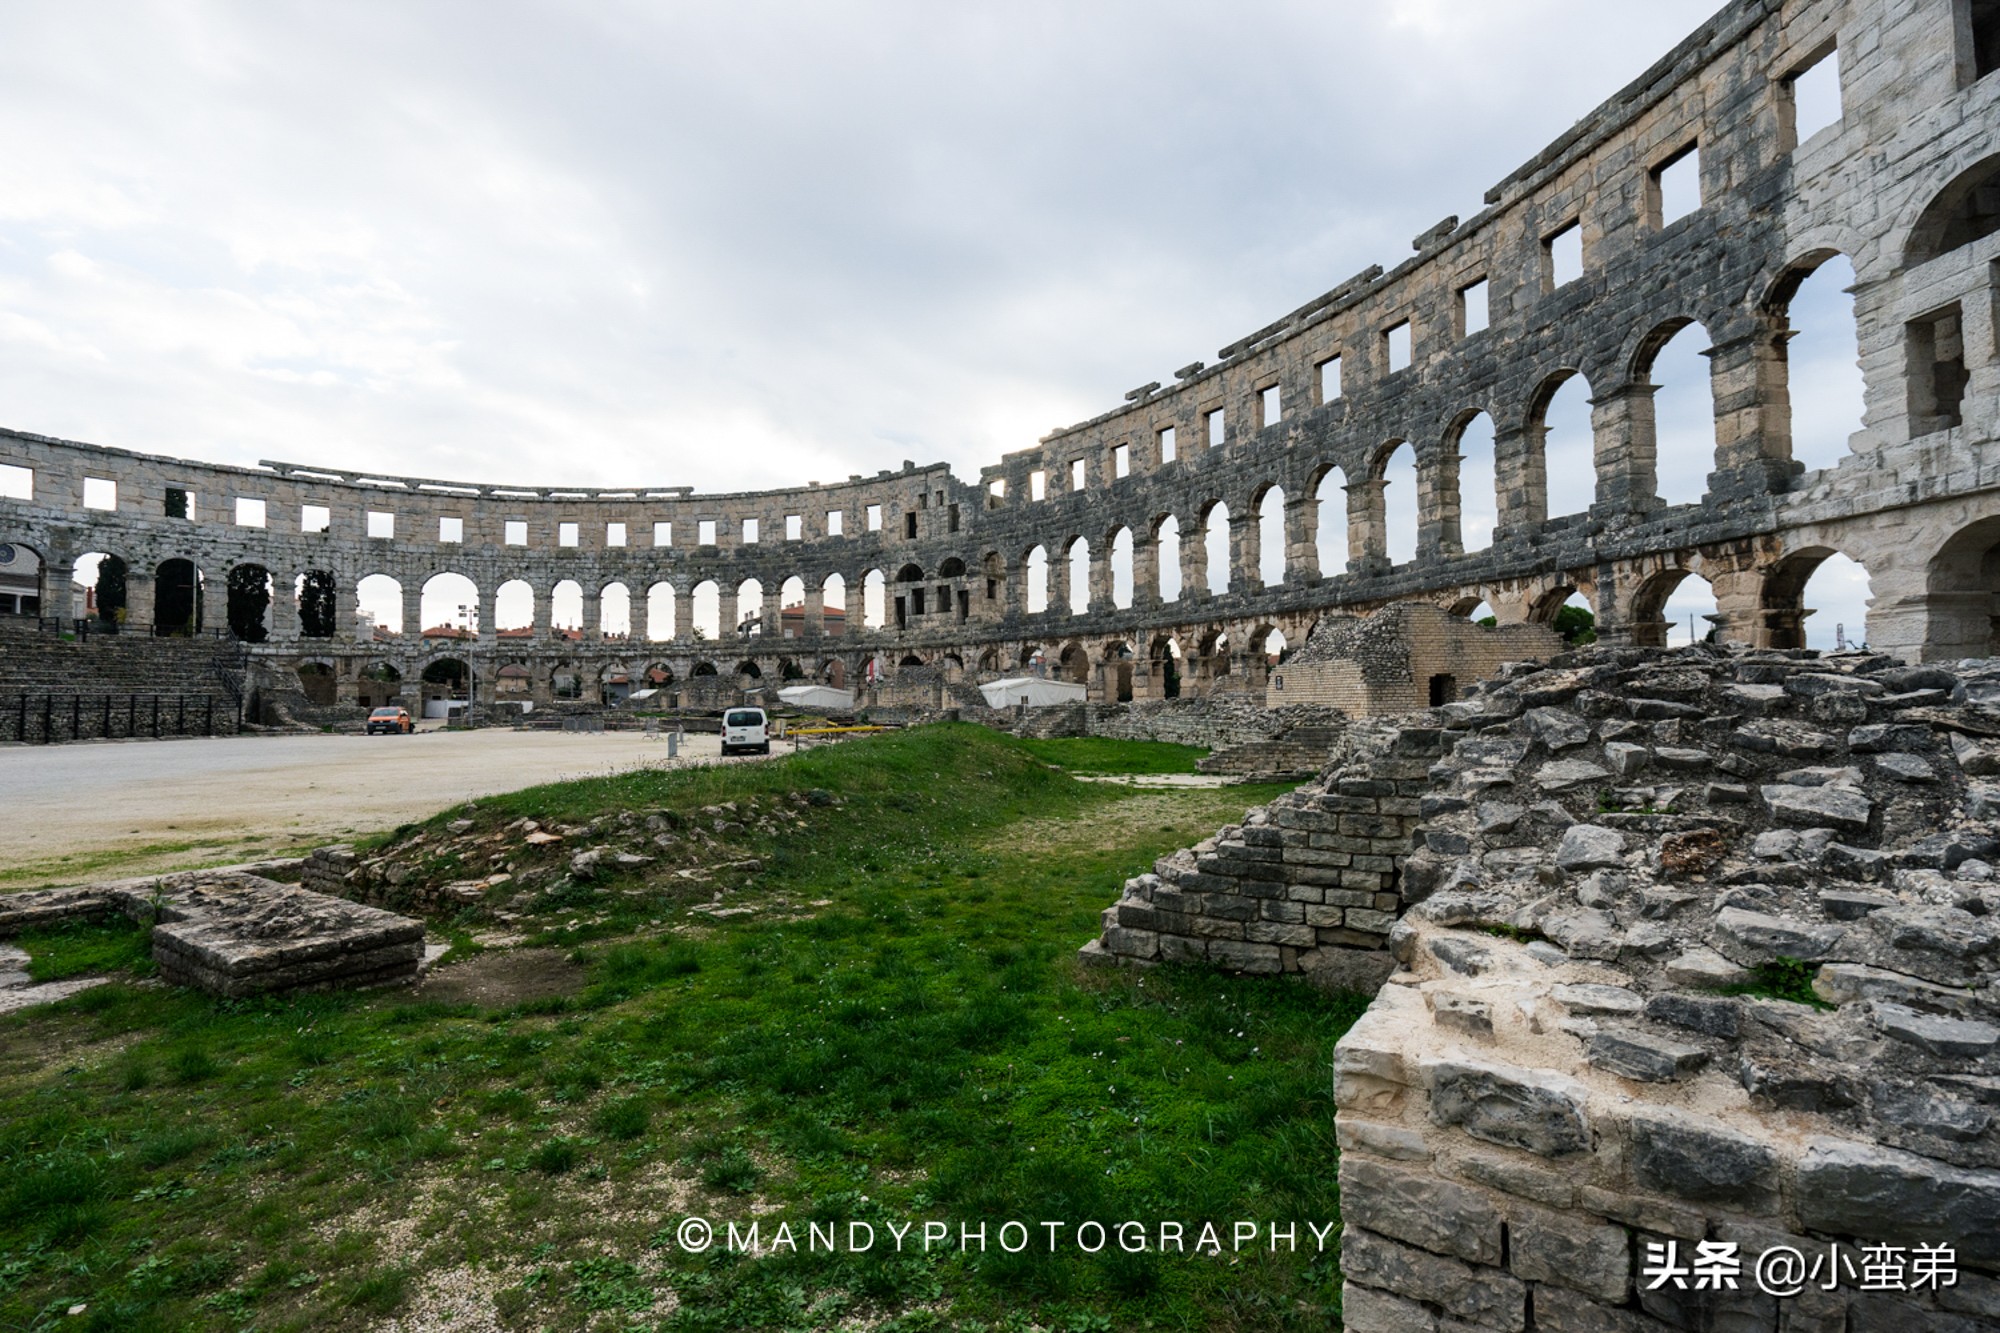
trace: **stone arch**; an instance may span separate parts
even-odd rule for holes
[[[1769,647],[1777,649],[1828,648],[1835,646],[1830,623],[1810,620],[1821,608],[1806,605],[1814,584],[1822,582],[1822,575],[1844,573],[1847,566],[1860,574],[1864,618],[1852,623],[1843,618],[1839,623],[1850,647],[1866,642],[1865,613],[1869,585],[1866,565],[1832,545],[1814,544],[1790,552],[1766,573],[1759,589],[1759,609]]]
[[[863,625],[865,629],[879,629],[885,627],[887,611],[887,581],[882,569],[872,567],[863,576]]]
[[[559,638],[580,639],[584,630],[584,596],[581,584],[575,579],[566,578],[557,582],[551,590],[549,601],[549,626]]]
[[[1180,698],[1182,682],[1182,655],[1178,639],[1170,634],[1156,634],[1147,649],[1154,679],[1158,681],[1162,698]]]
[[[689,595],[691,634],[696,641],[717,642],[721,636],[721,591],[718,583],[712,578],[704,579],[695,585]]]
[[[820,584],[821,634],[828,636],[842,636],[846,631],[848,603],[846,578],[837,571],[826,575]]]
[[[1234,545],[1231,529],[1231,513],[1226,502],[1218,500],[1205,504],[1200,511],[1204,559],[1204,577],[1206,590],[1210,596],[1224,595],[1232,589]]]
[[[113,553],[92,551],[79,556],[73,565],[73,612],[76,617],[91,619],[102,625],[117,627],[127,620],[130,566],[123,557]],[[16,586],[11,610],[18,614],[27,614],[21,603],[30,595],[24,587]],[[13,558],[0,551],[0,575],[4,575]]]
[[[333,571],[324,569],[307,569],[296,576],[294,587],[300,636],[308,638],[327,639],[335,637],[338,631],[339,611],[339,591],[337,577]]]
[[[583,696],[584,674],[576,664],[565,660],[552,664],[548,670],[549,692],[551,699],[569,701],[580,700]]]
[[[1851,259],[1840,249],[1824,246],[1808,250],[1784,266],[1768,288],[1758,310],[1770,337],[1765,388],[1765,415],[1771,434],[1782,435],[1784,455],[1809,471],[1836,464],[1850,452],[1850,437],[1864,426],[1865,386],[1860,366],[1859,327],[1853,290],[1857,282]],[[1793,394],[1794,383],[1810,383],[1812,392],[1799,397]]]
[[[677,592],[670,581],[661,580],[648,587],[646,598],[646,639],[650,642],[663,642],[672,640],[676,633]]]
[[[231,566],[225,575],[226,620],[231,636],[244,642],[259,643],[266,641],[270,631],[269,614],[273,601],[273,576],[263,564],[246,562]]]
[[[1417,558],[1421,521],[1418,464],[1414,445],[1406,439],[1394,438],[1379,446],[1370,460],[1364,518],[1364,546],[1371,558],[1391,565],[1405,564]],[[1407,488],[1407,499],[1391,496],[1392,488]]]
[[[1091,664],[1088,650],[1079,641],[1071,641],[1061,649],[1058,659],[1059,677],[1063,679],[1086,685],[1090,682]]]
[[[690,678],[703,677],[715,677],[719,674],[713,661],[700,660],[694,663],[690,669]]]
[[[1257,577],[1259,585],[1266,588],[1282,586],[1288,579],[1289,563],[1287,546],[1286,495],[1283,486],[1274,482],[1259,487],[1253,496],[1252,511],[1256,516],[1257,548]]]
[[[494,631],[496,636],[519,637],[531,637],[536,625],[536,595],[532,584],[525,579],[515,578],[503,582],[496,590],[494,602]]]
[[[895,577],[895,581],[900,584],[915,583],[922,583],[926,577],[921,566],[913,562],[909,562],[900,567]]]
[[[1091,548],[1087,538],[1078,535],[1070,538],[1064,548],[1067,576],[1068,610],[1071,615],[1086,614],[1090,609],[1094,600],[1092,587]]]
[[[621,580],[614,580],[603,585],[598,591],[598,622],[596,629],[598,639],[606,641],[628,641],[633,635],[632,597],[629,586]]]
[[[1697,342],[1708,341],[1705,328],[1694,318],[1678,314],[1654,325],[1638,342],[1629,362],[1627,466],[1638,487],[1645,487],[1650,472],[1651,494],[1665,505],[1699,503],[1706,492],[1708,474],[1717,467],[1715,401],[1707,354],[1713,347],[1695,348]]]
[[[470,577],[455,571],[442,571],[424,580],[419,593],[419,629],[426,637],[476,637],[481,604],[478,586]]]
[[[780,637],[787,639],[802,638],[806,631],[807,616],[806,612],[807,590],[804,578],[795,574],[782,581],[779,594]]]
[[[746,658],[736,663],[735,672],[739,677],[754,680],[761,680],[763,676],[763,671],[759,663],[752,659]]]
[[[847,667],[845,662],[836,655],[823,660],[818,668],[819,679],[835,688],[844,688],[847,674]]]
[[[1904,251],[1904,267],[1914,267],[2000,231],[2000,152],[1983,157],[1957,174],[1929,200],[1911,227]]]
[[[1524,424],[1522,475],[1525,508],[1519,515],[1501,514],[1503,527],[1517,522],[1532,526],[1552,517],[1587,511],[1595,499],[1596,460],[1595,435],[1590,416],[1591,386],[1580,369],[1569,365],[1554,370],[1542,380],[1530,398]]]
[[[475,677],[472,667],[464,657],[453,654],[441,653],[431,655],[424,661],[418,673],[418,706],[415,711],[421,716],[429,713],[428,705],[437,700],[469,704],[472,699]]]
[[[2000,514],[1969,522],[1943,543],[1925,567],[1923,661],[1942,661],[2000,655]]]
[[[734,617],[731,623],[736,636],[746,638],[761,637],[764,632],[762,618],[763,586],[761,580],[753,577],[740,582],[735,591]]]
[[[1106,539],[1109,563],[1111,604],[1114,609],[1130,609],[1134,603],[1135,581],[1136,573],[1134,565],[1134,537],[1129,527],[1119,524],[1111,530]]]
[[[203,628],[205,594],[203,574],[194,561],[184,556],[173,556],[158,563],[154,571],[154,634],[161,636],[181,636],[197,634]],[[400,625],[400,601],[397,620]]]
[[[61,617],[64,608],[51,606],[47,586],[47,562],[39,548],[24,542],[0,541],[0,613],[27,616],[41,616],[47,611]]]
[[[1179,602],[1183,591],[1183,536],[1179,518],[1171,512],[1155,516],[1151,525],[1152,547],[1154,553],[1156,580],[1154,592],[1162,603]]]
[[[1709,577],[1696,567],[1701,563],[1697,560],[1661,569],[1640,582],[1629,599],[1627,630],[1634,644],[1650,647],[1676,646],[1677,631],[1685,633],[1689,642],[1707,641],[1719,637],[1720,619],[1712,610],[1705,615],[1698,613],[1692,625],[1683,628],[1688,616],[1681,614],[1669,614],[1669,603],[1693,580],[1709,591],[1706,598],[1685,599],[1703,601],[1712,608],[1715,602]],[[1709,620],[1709,628],[1701,627],[1700,619]]]
[[[964,561],[958,557],[954,556],[945,559],[939,566],[937,577],[944,579],[961,578],[965,576],[966,568]]]
[[[1499,519],[1496,427],[1492,415],[1481,408],[1467,408],[1452,420],[1442,442],[1434,474],[1433,501],[1437,508],[1440,545],[1447,551],[1470,552],[1490,548]]]
[[[1310,473],[1307,488],[1316,503],[1315,538],[1318,566],[1323,578],[1347,573],[1351,533],[1347,500],[1347,479],[1344,470],[1336,464],[1323,463]]]

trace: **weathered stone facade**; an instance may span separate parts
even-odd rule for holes
[[[1399,603],[1365,617],[1329,617],[1321,621],[1300,651],[1272,669],[1266,697],[1272,705],[1313,704],[1338,709],[1350,716],[1398,714],[1455,701],[1464,689],[1497,673],[1504,664],[1550,658],[1562,650],[1564,641],[1547,626],[1528,622],[1492,627],[1479,626],[1428,603]]]
[[[2000,250],[1990,205],[2000,101],[1968,0],[1735,0],[1650,70],[1490,191],[1483,212],[1427,230],[1403,265],[1367,271],[1107,413],[985,467],[972,485],[933,465],[768,493],[697,495],[682,487],[572,490],[376,477],[292,463],[235,469],[3,433],[0,461],[33,470],[31,499],[0,499],[0,538],[35,549],[59,587],[84,553],[110,551],[130,566],[127,625],[154,624],[157,567],[189,560],[209,587],[206,623],[219,624],[229,570],[269,571],[279,592],[258,630],[273,681],[300,664],[332,667],[343,702],[368,698],[365,671],[387,664],[406,682],[446,657],[469,663],[479,698],[551,700],[558,679],[590,694],[612,675],[802,675],[855,684],[865,663],[929,665],[950,677],[1016,670],[1037,653],[1105,699],[1236,689],[1262,695],[1270,630],[1297,645],[1320,616],[1419,599],[1460,615],[1485,600],[1504,625],[1549,619],[1572,591],[1590,598],[1607,641],[1660,642],[1664,599],[1690,573],[1714,586],[1721,639],[1782,648],[1800,643],[1805,578],[1832,551],[1850,554],[1871,574],[1870,640],[1905,659],[1946,660],[1991,651],[2000,507],[1994,265]],[[1807,471],[1796,458],[1787,387],[1788,302],[1803,274],[1835,252],[1852,259],[1866,410],[1837,464]],[[1651,360],[1670,335],[1694,321],[1710,338],[1716,454],[1701,502],[1667,506],[1658,495]],[[1578,373],[1590,386],[1595,428],[1595,501],[1586,512],[1550,517],[1543,441],[1550,394]],[[1457,441],[1476,412],[1495,421],[1499,527],[1488,550],[1463,550]],[[1386,553],[1382,468],[1405,443],[1417,453],[1420,527],[1416,559],[1392,566]],[[478,639],[425,641],[417,631],[423,583],[449,570],[478,585]],[[1838,49],[1843,118],[1800,143],[1792,129],[1792,77],[1831,47]],[[637,609],[659,583],[675,590],[672,638],[604,640],[599,603],[621,584]],[[400,581],[405,631],[392,641],[357,631],[355,585],[378,572]],[[1347,571],[1318,568],[1318,487],[1335,467],[1346,484]],[[1698,145],[1702,206],[1665,224],[1655,172]],[[1258,508],[1273,487],[1283,489],[1284,579],[1261,587]],[[536,625],[521,639],[495,635],[496,590],[515,578],[532,587]],[[1556,286],[1546,241],[1574,223],[1582,228],[1583,276]],[[549,598],[562,579],[581,585],[584,634],[574,639],[549,628]],[[690,638],[689,594],[709,580],[722,589],[720,637]],[[311,625],[291,589],[310,570],[327,575],[339,611]],[[1204,568],[1202,528],[1227,508],[1228,574]],[[1158,575],[1170,518],[1179,535],[1180,595],[1163,602]],[[1464,333],[1462,291],[1483,279],[1491,325]],[[821,586],[836,573],[846,585],[841,634],[820,611]],[[1409,325],[1412,364],[1390,370],[1386,335]],[[1131,596],[1114,596],[1112,553],[1130,544]],[[1087,579],[1071,612],[1070,555],[1087,542]],[[881,579],[883,624],[865,624],[863,586]],[[117,485],[108,509],[84,507],[89,478]],[[782,616],[792,578],[804,586],[803,613]],[[304,531],[307,505],[329,510],[325,531]],[[759,585],[737,615],[730,597],[752,578]],[[1338,397],[1320,367],[1340,357]],[[1046,570],[1046,610],[1030,587]]]

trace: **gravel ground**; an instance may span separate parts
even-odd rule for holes
[[[226,853],[243,860],[393,827],[473,797],[559,780],[668,764],[665,741],[636,734],[435,730],[408,736],[289,735],[0,748],[0,865],[0,880],[20,884],[102,878],[114,863],[119,873],[135,874],[215,859]],[[717,762],[719,741],[714,736],[683,737],[680,762]]]

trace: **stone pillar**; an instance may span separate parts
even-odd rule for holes
[[[603,637],[601,591],[598,587],[585,585],[582,590],[581,629],[583,643],[601,642]]]
[[[1051,555],[1049,559],[1049,611],[1056,615],[1066,616],[1071,614],[1070,583],[1070,555],[1067,548]]]
[[[152,631],[155,609],[155,583],[153,570],[128,562],[125,631],[149,635]]]
[[[1206,554],[1205,529],[1197,525],[1192,531],[1181,530],[1178,553],[1182,577],[1181,599],[1199,601],[1209,596],[1206,577]]]
[[[808,586],[805,591],[802,609],[801,626],[799,631],[801,639],[817,639],[823,636],[825,631],[824,606],[824,582],[818,589]]]
[[[1725,644],[1735,642],[1757,647],[1769,647],[1769,629],[1762,603],[1765,575],[1755,568],[1746,567],[1712,574],[1711,586],[1717,609],[1714,619],[1718,641]]]
[[[421,583],[413,578],[401,581],[400,592],[402,623],[401,635],[408,641],[415,642],[420,639],[424,628],[421,615]]]
[[[1417,555],[1419,559],[1435,555],[1455,555],[1463,550],[1459,485],[1460,458],[1454,446],[1440,451],[1429,468],[1424,467],[1419,457],[1416,474],[1418,521],[1417,536]]]
[[[1546,474],[1544,452],[1545,426],[1517,429],[1496,426],[1495,452],[1498,519],[1494,541],[1538,530],[1547,519]]]
[[[1319,567],[1317,539],[1318,502],[1310,496],[1288,499],[1284,507],[1284,525],[1286,541],[1287,582],[1316,583],[1322,575]]]
[[[1229,548],[1230,592],[1240,594],[1261,588],[1261,518],[1255,506],[1242,514],[1232,514],[1229,523]]]
[[[1155,535],[1147,531],[1134,529],[1133,533],[1132,566],[1132,604],[1135,609],[1153,608],[1161,604],[1159,593],[1159,544]]]
[[[1657,477],[1657,442],[1654,400],[1656,385],[1634,382],[1591,401],[1596,471],[1595,509],[1606,515],[1638,515],[1660,508]]]
[[[1790,460],[1790,409],[1785,387],[1786,363],[1779,337],[1761,326],[1752,332],[1718,342],[1708,351],[1715,408],[1716,470],[1708,476],[1708,492],[1719,500],[1766,494],[1782,489],[1803,467]]]
[[[479,587],[477,594],[477,607],[478,643],[490,647],[497,643],[497,588]],[[497,677],[487,683],[490,703],[491,691],[497,683]]]
[[[290,643],[300,638],[300,618],[296,589],[298,576],[274,569],[269,571],[271,578],[271,601],[266,614],[268,636],[271,641]]]
[[[1348,495],[1350,546],[1350,569],[1366,572],[1383,571],[1389,567],[1386,545],[1385,480],[1379,479],[1350,482],[1345,488]]]
[[[1112,544],[1107,541],[1102,547],[1093,549],[1088,569],[1089,577],[1089,604],[1087,609],[1091,611],[1110,609],[1114,606]]]
[[[767,588],[763,591],[758,609],[760,630],[759,637],[775,652],[777,643],[782,638],[781,617],[782,583],[773,588]]]

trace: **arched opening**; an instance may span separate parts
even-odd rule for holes
[[[47,603],[43,585],[44,563],[38,552],[24,544],[0,542],[0,614],[39,616]],[[61,615],[61,607],[51,608],[53,614]]]
[[[91,552],[79,557],[74,567],[72,595],[72,614],[74,618],[91,620],[102,626],[114,628],[124,622],[128,596],[128,565],[122,558],[113,554]],[[12,594],[16,600],[10,605],[5,594],[0,594],[0,612],[24,614],[19,608],[20,593],[17,588]],[[0,560],[0,573],[4,573],[6,562]]]
[[[820,593],[822,633],[829,636],[841,636],[845,631],[847,597],[844,577],[838,573],[831,573],[823,581]]]
[[[1565,370],[1546,384],[1537,409],[1530,418],[1530,438],[1539,440],[1544,480],[1545,513],[1550,518],[1587,511],[1595,500],[1595,452],[1589,386],[1579,373]]]
[[[584,628],[583,590],[576,580],[564,579],[555,584],[550,597],[550,624],[559,636],[568,639],[580,639]]]
[[[804,636],[806,620],[806,586],[802,577],[795,575],[785,579],[781,585],[779,600],[780,605],[781,638],[794,639]]]
[[[517,701],[532,695],[532,673],[527,666],[517,663],[510,663],[500,667],[495,676],[494,693],[496,698],[504,698]]]
[[[316,661],[301,663],[296,669],[301,691],[310,704],[325,707],[333,706],[337,701],[337,680],[333,666],[329,663]]]
[[[698,641],[715,641],[720,639],[720,588],[714,580],[705,580],[696,585],[690,594],[691,629],[692,637]]]
[[[1111,534],[1110,551],[1112,605],[1115,609],[1128,609],[1133,605],[1134,583],[1134,542],[1132,532],[1121,525]]]
[[[745,579],[736,589],[734,626],[736,634],[741,637],[760,637],[763,633],[762,613],[763,589],[760,579]]]
[[[664,580],[650,586],[647,592],[646,638],[652,642],[670,641],[675,635],[676,594],[672,585]]]
[[[1091,593],[1090,545],[1086,539],[1079,537],[1072,541],[1067,552],[1069,609],[1072,614],[1081,615],[1090,609]]]
[[[820,667],[820,680],[836,688],[844,688],[847,671],[845,663],[840,658],[828,658]]]
[[[1205,580],[1208,592],[1215,597],[1225,594],[1231,589],[1231,553],[1230,514],[1226,502],[1216,502],[1208,510],[1204,518],[1204,534]]]
[[[2000,154],[1994,154],[1978,162],[1955,178],[1928,205],[1913,228],[1906,250],[1905,265],[1911,268],[2000,232]]]
[[[708,661],[699,661],[692,666],[690,674],[691,678],[696,677],[714,677],[718,675],[717,669],[713,663]]]
[[[331,570],[307,570],[296,577],[294,586],[301,636],[309,638],[333,638],[337,632],[339,607],[337,579]]]
[[[1965,658],[2000,656],[2000,516],[1977,520],[1946,541],[1927,569],[1926,621],[1921,657],[1927,661],[1947,661]]]
[[[1849,438],[1863,426],[1864,382],[1859,363],[1858,327],[1853,291],[1857,281],[1850,259],[1836,251],[1819,252],[1787,271],[1772,299],[1782,330],[1779,346],[1783,397],[1789,413],[1791,458],[1811,471],[1834,465],[1850,453]]]
[[[364,710],[391,704],[402,695],[402,672],[392,664],[378,661],[362,668],[357,677],[357,700]]]
[[[532,635],[535,622],[535,595],[532,586],[525,580],[516,579],[503,582],[496,591],[494,611],[496,637],[528,637]]]
[[[1163,635],[1155,638],[1150,646],[1149,653],[1155,678],[1159,681],[1163,697],[1171,699],[1180,697],[1182,680],[1181,661],[1181,651],[1177,639],[1172,636]]]
[[[738,662],[735,669],[738,676],[750,680],[760,680],[764,677],[761,667],[755,660],[745,659]]]
[[[402,593],[400,582],[388,575],[372,574],[357,581],[356,588],[357,624],[360,638],[380,638],[399,635],[403,630]]]
[[[1044,546],[1038,545],[1029,550],[1025,559],[1026,577],[1026,612],[1036,614],[1046,612],[1048,603],[1048,556]]]
[[[1381,503],[1382,507],[1383,552],[1391,565],[1400,565],[1415,560],[1418,551],[1419,503],[1415,449],[1406,442],[1398,442],[1389,448],[1380,460],[1378,474],[1382,487]]]
[[[899,670],[903,670],[923,667],[925,663],[921,657],[913,653],[905,653],[898,663]]]
[[[230,568],[226,576],[226,618],[231,635],[238,640],[255,643],[264,642],[269,636],[268,612],[272,602],[272,576],[264,566],[256,564],[240,564]]]
[[[552,668],[550,675],[550,695],[555,700],[572,701],[581,699],[583,690],[583,678],[581,673],[573,664],[559,663]]]
[[[1106,645],[1103,654],[1106,693],[1116,702],[1131,702],[1134,697],[1134,653],[1130,643],[1121,641]]]
[[[1062,649],[1059,660],[1060,677],[1073,682],[1088,685],[1090,677],[1090,662],[1088,652],[1080,644],[1072,643]]]
[[[1287,565],[1285,518],[1285,495],[1281,486],[1273,485],[1265,490],[1257,505],[1259,542],[1259,576],[1262,587],[1280,586],[1285,582]]]
[[[1651,400],[1657,497],[1667,505],[1699,503],[1707,491],[1707,479],[1715,464],[1715,413],[1706,334],[1698,323],[1678,319],[1656,329],[1643,344],[1634,366],[1634,380],[1654,386]]]
[[[1461,551],[1472,552],[1490,548],[1498,522],[1498,502],[1495,424],[1486,412],[1476,412],[1460,426],[1455,443],[1459,521],[1458,539]]]
[[[1230,638],[1226,632],[1213,632],[1203,638],[1198,648],[1197,679],[1212,690],[1216,682],[1231,674]]]
[[[158,564],[155,573],[155,605],[154,634],[162,636],[193,635],[201,630],[203,624],[204,578],[192,561],[184,558],[173,558]],[[400,627],[400,590],[398,586],[396,624]],[[394,580],[386,580],[394,587]]]
[[[1182,592],[1182,540],[1179,521],[1174,515],[1168,515],[1160,519],[1155,529],[1157,592],[1161,602],[1177,602]]]
[[[864,577],[863,596],[863,622],[866,629],[881,629],[886,623],[886,578],[880,569],[870,569]]]
[[[938,577],[942,579],[951,579],[964,578],[966,571],[966,567],[963,560],[954,556],[945,559],[939,566]]]
[[[1281,630],[1275,627],[1270,629],[1263,639],[1263,651],[1268,666],[1277,666],[1289,656],[1290,651],[1287,638]]]
[[[1631,635],[1639,646],[1681,648],[1697,642],[1712,642],[1717,632],[1715,599],[1707,579],[1689,570],[1675,568],[1659,572],[1641,584],[1631,601]]]
[[[637,688],[629,669],[625,664],[614,662],[603,666],[598,670],[597,685],[598,701],[609,707],[617,707],[623,705]]]
[[[1781,562],[1765,579],[1760,599],[1771,647],[1783,649],[1810,648],[1826,652],[1843,651],[1867,644],[1866,614],[1871,592],[1869,577],[1864,566],[1836,550],[1820,547],[1799,551]]]
[[[421,672],[421,716],[449,718],[455,710],[449,706],[455,703],[463,707],[470,704],[472,675],[469,665],[461,659],[448,657],[438,659],[426,665]]]
[[[1455,609],[1453,613],[1475,624],[1489,628],[1497,625],[1497,615],[1490,603],[1484,600],[1480,600]]]
[[[632,632],[632,602],[630,590],[624,582],[612,582],[602,588],[599,595],[599,618],[598,631],[600,639],[617,641],[628,640]]]
[[[480,607],[477,587],[469,577],[453,572],[436,574],[423,584],[420,596],[420,612],[423,636],[427,638],[472,639],[477,637]]]
[[[1561,585],[1542,594],[1531,603],[1528,618],[1531,622],[1547,625],[1573,647],[1595,642],[1597,638],[1594,607],[1589,599],[1572,585]]]
[[[1349,549],[1349,530],[1345,473],[1335,465],[1326,469],[1318,481],[1314,494],[1317,507],[1315,540],[1320,572],[1324,578],[1346,573]]]

